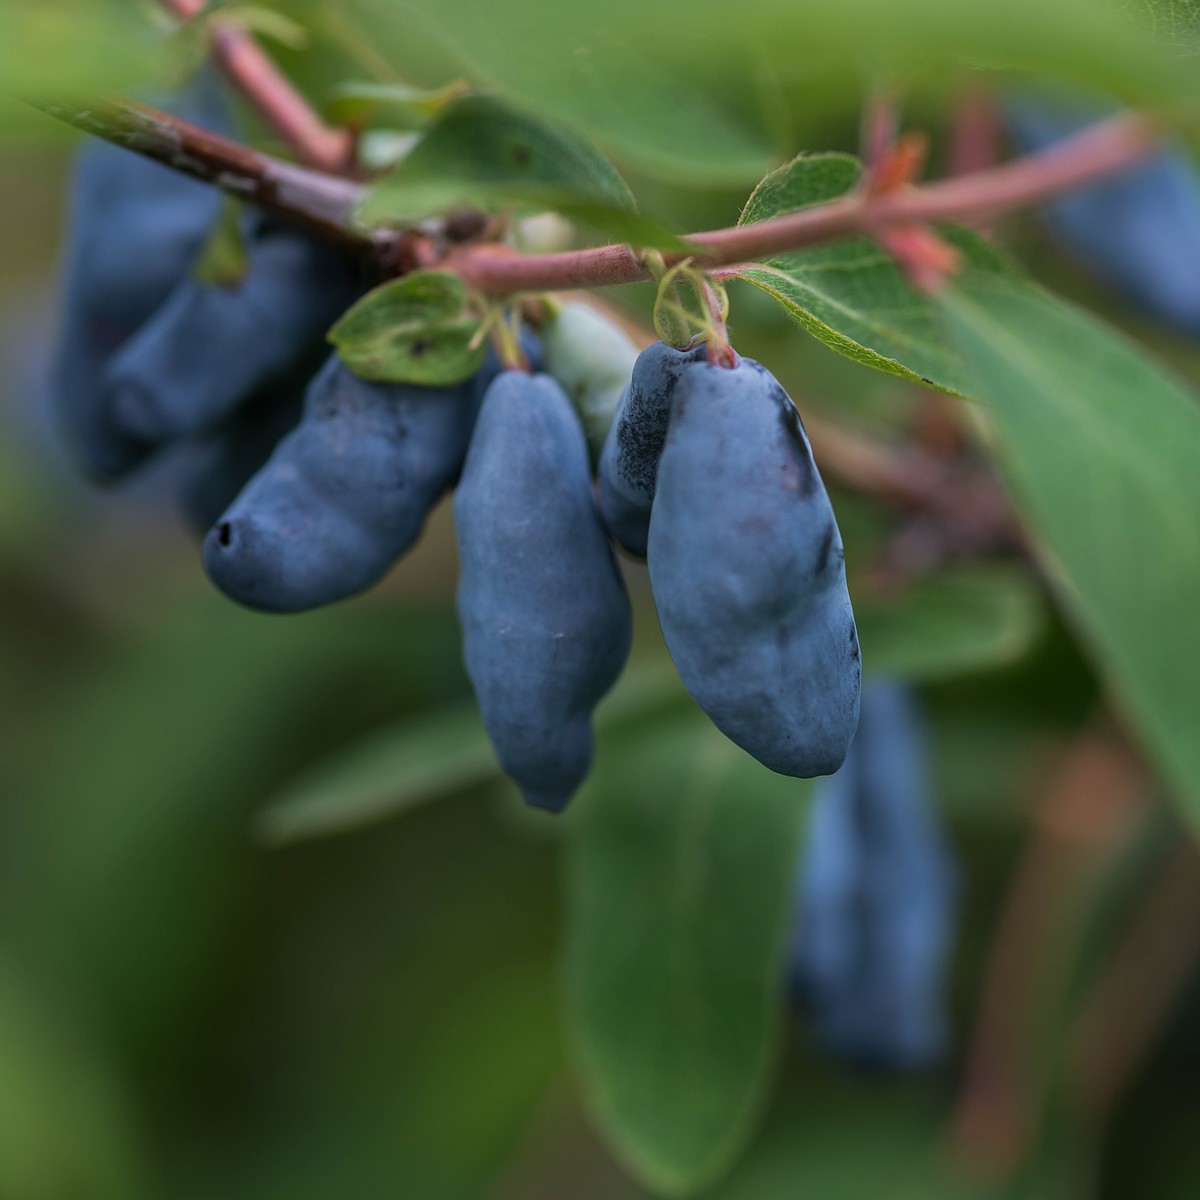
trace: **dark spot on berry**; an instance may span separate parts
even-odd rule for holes
[[[222,522],[218,524],[216,531],[218,544],[224,547],[230,546],[232,541],[232,531],[230,522]]]

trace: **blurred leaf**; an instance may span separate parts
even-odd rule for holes
[[[473,94],[458,99],[445,108],[416,147],[381,180],[371,188],[358,216],[369,224],[395,224],[461,207],[501,210],[514,207],[557,211],[618,237],[650,244],[678,244],[672,232],[637,214],[634,198],[618,172],[596,146],[580,135],[489,95]]]
[[[1017,564],[978,564],[927,577],[905,588],[898,596],[856,598],[855,611],[865,670],[873,674],[893,674],[916,680],[933,680],[1010,664],[1024,655],[1044,625],[1044,610],[1038,589],[1026,568]]]
[[[738,275],[772,295],[798,324],[834,350],[863,365],[964,395],[966,383],[955,351],[948,344],[932,303],[909,285],[894,262],[870,237],[852,237],[785,254],[745,267]],[[764,178],[748,200],[738,224],[749,224],[844,195],[856,186],[862,174],[858,160],[844,154],[818,154],[796,159]],[[1007,269],[997,252],[976,236],[958,230],[945,232],[971,266],[1001,272]]]
[[[658,176],[695,184],[719,182],[741,184],[762,174],[770,157],[768,144],[755,122],[723,105],[713,94],[727,75],[705,76],[704,70],[677,70],[669,60],[673,44],[692,36],[691,14],[679,5],[671,20],[640,36],[653,5],[618,15],[536,3],[499,7],[470,0],[454,0],[446,6],[427,0],[397,4],[392,0],[347,0],[357,28],[369,29],[392,61],[411,76],[431,57],[450,61],[452,72],[465,74],[482,87],[499,88],[528,107],[566,121]],[[666,33],[672,44],[658,45],[659,31]]]
[[[153,72],[155,48],[146,36],[147,24],[143,10],[122,0],[58,0],[51,4],[32,4],[0,0],[0,74],[4,94],[0,106],[0,131],[14,130],[48,139],[62,135],[66,128],[12,99],[18,96],[50,97],[64,93],[79,95],[98,90],[127,89],[136,81],[144,81]]]
[[[192,268],[193,277],[200,283],[215,287],[233,287],[244,278],[248,266],[247,251],[239,217],[241,207],[238,201],[229,197],[224,197],[215,223]]]
[[[1200,743],[1194,728],[1200,705],[1200,628],[1195,617],[1200,599],[1200,408],[1195,397],[1112,329],[1030,284],[972,273],[941,299],[946,320],[971,369],[973,389],[989,407],[996,436],[995,450],[1020,508],[1038,540],[1051,583],[1108,682],[1193,819],[1200,822]]]
[[[459,276],[451,272],[417,271],[378,286],[354,304],[331,329],[328,336],[345,364],[363,378],[382,382],[413,383],[429,386],[447,386],[466,380],[479,370],[486,352],[486,339],[480,337],[480,319],[469,311],[466,287]]]
[[[325,106],[326,115],[330,122],[361,127],[382,126],[401,129],[419,129],[424,127],[451,102],[462,96],[469,86],[464,81],[456,80],[444,86],[434,89],[421,89],[398,84],[362,82],[345,83],[334,89]]]
[[[474,703],[463,703],[414,718],[400,727],[383,730],[340,752],[294,782],[264,810],[257,823],[261,838],[277,845],[350,831],[391,818],[427,801],[454,794],[498,776],[499,768]]]
[[[454,653],[452,620],[409,611],[402,616],[346,607],[284,621],[249,613],[215,598],[206,606],[189,605],[133,646],[117,642],[108,661],[82,664],[45,700],[41,722],[26,729],[22,750],[36,765],[36,774],[13,800],[29,830],[20,829],[19,871],[1,877],[3,908],[29,927],[27,935],[65,970],[85,980],[100,1007],[136,1039],[161,1037],[159,1024],[186,1021],[189,1007],[204,1002],[212,955],[226,952],[254,877],[253,849],[243,831],[253,799],[275,781],[279,759],[294,752],[297,723],[326,707],[329,688],[390,660],[414,700],[445,698],[445,655]]]
[[[220,6],[214,13],[222,22],[229,22],[261,38],[273,41],[292,50],[303,50],[307,45],[310,37],[306,28],[277,9],[254,3],[232,3]]]
[[[610,760],[577,803],[568,859],[566,952],[568,1033],[587,1102],[606,1139],[641,1180],[663,1194],[685,1194],[724,1172],[752,1135],[767,1092],[780,1012],[782,957],[808,784],[771,773],[742,752],[695,713],[685,721],[619,740],[620,761]]]
[[[874,1196],[890,1200],[960,1200],[988,1194],[987,1188],[974,1189],[956,1178],[952,1163],[943,1160],[940,1141],[945,1117],[936,1091],[926,1082],[902,1079],[868,1080],[849,1078],[834,1067],[805,1062],[772,1110],[763,1133],[727,1181],[702,1193],[704,1200],[859,1200]]]
[[[903,80],[906,96],[947,98],[985,67],[1056,75],[1088,86],[1155,103],[1174,97],[1195,102],[1193,70],[1156,52],[1142,14],[1123,11],[1120,0],[1010,0],[1005,5],[946,4],[941,0],[848,0],[834,5],[810,0],[748,0],[733,10],[722,0],[614,0],[592,11],[525,0],[498,5],[482,0],[349,0],[356,18],[404,69],[420,68],[432,44],[460,70],[582,127],[605,146],[669,180],[743,185],[762,174],[770,157],[764,91],[776,91],[787,110],[781,127],[799,126],[789,139],[799,150],[816,122],[854,121],[866,86],[880,79]]]
[[[79,1032],[65,1023],[62,1011],[7,960],[0,963],[0,1194],[7,1200],[56,1200],[67,1197],[85,1197],[89,1200],[127,1200],[150,1195],[144,1161],[128,1099],[114,1077],[111,1068]]]
[[[350,832],[397,816],[417,805],[456,794],[502,775],[474,702],[450,706],[377,732],[339,752],[294,782],[265,808],[258,821],[259,834],[270,844],[282,844]],[[682,693],[672,668],[659,667],[628,670],[616,688],[599,706],[594,722],[599,729],[654,712]]]

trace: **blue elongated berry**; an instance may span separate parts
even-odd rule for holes
[[[180,507],[186,523],[203,538],[225,512],[250,480],[267,462],[280,440],[295,428],[302,415],[306,380],[298,378],[283,381],[266,389],[214,431],[198,439],[179,490]]]
[[[568,397],[550,376],[505,372],[492,383],[484,398],[454,503],[461,565],[458,604],[464,639],[464,657],[491,741],[506,772],[519,784],[528,804],[554,811],[560,811],[588,772],[594,751],[589,718],[596,703],[614,683],[628,654],[631,635],[630,605],[607,538],[595,512],[585,439]]]
[[[1052,230],[1064,247],[1107,285],[1145,313],[1191,334],[1200,333],[1200,174],[1184,149],[1159,152],[1140,166],[1088,187],[1072,190],[1046,205]],[[1018,96],[1007,103],[1006,112],[1013,139],[1023,151],[1039,151],[1078,131],[1105,113],[1103,105],[1076,97],[1055,102]]]
[[[112,479],[126,473],[146,456],[149,447],[114,424],[102,400],[102,373],[113,356],[153,314],[187,272],[218,214],[219,198],[213,189],[126,149],[93,139],[80,154],[71,186],[61,327],[53,369],[54,400],[65,432],[84,465],[99,478]],[[212,129],[223,129],[228,121],[213,79],[202,75],[177,98],[163,102],[172,112]]]
[[[484,386],[497,373],[494,361],[477,377],[449,389],[371,382],[355,376],[334,353],[308,387],[303,418],[210,531],[205,543],[204,563],[211,580],[226,594],[248,606],[273,611],[299,611],[343,598],[373,585],[418,538],[430,508],[459,477]]]
[[[671,404],[681,377],[691,366],[706,360],[704,345],[682,352],[658,341],[639,354],[629,384],[623,394],[602,449],[598,470],[600,513],[609,532],[628,552],[646,557],[651,510],[660,457],[666,436]]]
[[[744,358],[732,369],[696,362],[679,379],[658,471],[648,539],[649,574],[664,639],[687,690],[723,733],[769,768],[784,774],[806,777],[836,772],[847,754],[858,721],[861,666],[855,623],[846,585],[841,536],[799,416],[782,387],[762,365]]]
[[[791,972],[795,989],[813,1016],[817,1035],[830,1052],[859,1066],[887,1070],[919,1069],[934,1064],[944,1051],[948,1036],[945,990],[955,903],[955,869],[935,818],[923,720],[915,692],[904,684],[892,681],[873,683],[864,693],[860,729],[843,769],[821,785],[812,812],[809,839],[801,866]]]
[[[213,428],[265,388],[306,367],[315,368],[327,349],[323,335],[354,297],[358,286],[357,269],[340,251],[307,234],[271,222],[258,221],[250,238],[248,268],[240,283],[227,287],[203,284],[192,278],[183,279],[151,319],[124,345],[105,372],[105,401],[114,425],[130,437],[153,445]]]

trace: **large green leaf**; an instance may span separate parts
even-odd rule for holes
[[[449,104],[414,149],[371,189],[358,214],[367,224],[393,224],[463,207],[493,211],[513,208],[556,211],[605,230],[611,236],[652,244],[675,245],[678,241],[671,232],[639,215],[631,192],[615,168],[594,144],[574,131],[488,94],[470,94]]]
[[[1026,652],[1043,625],[1043,604],[1027,568],[1013,564],[979,564],[948,571],[916,582],[897,594],[855,600],[855,610],[865,670],[873,674],[896,674],[912,679],[931,680],[1014,663]]]
[[[834,4],[807,0],[747,0],[733,9],[723,0],[613,0],[591,9],[527,0],[498,4],[484,0],[348,0],[361,25],[409,77],[427,65],[432,41],[456,70],[493,84],[584,128],[602,143],[665,178],[741,185],[761,174],[770,157],[816,143],[812,131],[835,123],[843,132],[858,114],[865,85],[884,79],[902,80],[907,94],[950,98],[983,66],[1054,75],[1135,99],[1194,98],[1195,82],[1186,66],[1152,50],[1144,21],[1123,14],[1121,0],[1008,0],[1003,4],[947,4],[942,0],[847,0]]]
[[[990,409],[997,455],[1017,501],[1035,536],[1052,584],[1114,692],[1195,821],[1200,821],[1200,741],[1195,732],[1200,705],[1200,622],[1200,407],[1195,396],[1112,329],[1083,312],[1020,280],[971,274],[941,299],[942,312],[971,372],[971,388]]]
[[[772,295],[803,328],[838,352],[865,365],[962,395],[967,386],[957,354],[947,343],[933,304],[909,286],[894,262],[874,241],[865,237],[852,237],[781,255],[744,268],[739,276]],[[752,223],[838,197],[852,190],[860,180],[861,166],[852,156],[831,153],[799,157],[764,178],[746,203],[739,224]],[[997,252],[979,238],[959,229],[946,232],[970,265],[1002,273],[1007,269]]]
[[[567,1026],[585,1097],[601,1130],[621,1159],[648,1185],[664,1194],[684,1194],[722,1174],[751,1137],[765,1099],[780,1015],[781,963],[808,785],[773,773],[740,751],[694,713],[686,720],[622,740],[608,767],[580,799],[568,857]]]

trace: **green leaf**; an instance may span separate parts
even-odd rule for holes
[[[955,394],[966,394],[966,381],[956,351],[948,345],[934,305],[910,287],[891,258],[869,238],[857,236],[782,255],[745,268],[738,275],[771,295],[797,323],[831,348],[857,362],[904,378],[929,384]],[[738,224],[749,224],[842,196],[856,187],[862,168],[855,158],[841,154],[818,154],[795,159],[763,179],[747,202]],[[1010,270],[1001,256],[981,239],[963,230],[941,231],[959,250],[967,264],[998,273]]]
[[[0,962],[0,1195],[16,1200],[76,1196],[107,1200],[129,1200],[151,1194],[144,1147],[140,1145],[134,1110],[107,1058],[81,1036],[56,998],[50,997],[7,960]]]
[[[546,119],[514,107],[491,95],[471,94],[447,106],[418,145],[369,191],[358,216],[369,225],[401,223],[466,206],[491,211],[513,208],[556,211],[600,229],[616,237],[645,244],[678,246],[678,239],[658,223],[639,215],[631,192],[607,158],[589,140]]]
[[[248,268],[247,250],[240,220],[241,206],[236,199],[224,196],[216,220],[192,267],[192,274],[199,283],[215,287],[233,287],[242,281]]]
[[[724,1173],[752,1135],[765,1100],[780,1016],[782,958],[808,785],[763,769],[692,711],[686,720],[627,737],[577,804],[569,854],[566,964],[568,1031],[585,1098],[602,1133],[622,1160],[648,1186],[667,1195],[685,1194]]]
[[[393,818],[424,803],[445,798],[502,776],[474,702],[450,705],[429,714],[377,731],[329,758],[293,782],[268,804],[258,820],[258,829],[265,842],[280,845],[354,831]],[[682,688],[669,661],[629,671],[596,711],[596,728],[612,728],[633,717],[642,718],[681,697]]]
[[[245,3],[232,3],[219,6],[207,15],[224,23],[231,23],[261,38],[272,40],[291,50],[303,50],[309,43],[309,34],[304,26],[278,10],[264,5]]]
[[[420,89],[404,85],[363,82],[344,83],[333,90],[325,106],[326,117],[333,123],[365,127],[384,126],[395,129],[422,129],[450,103],[462,96],[469,86],[464,81],[456,80],[438,89]]]
[[[486,352],[486,342],[480,335],[480,318],[469,311],[467,291],[460,277],[450,272],[418,271],[380,285],[354,304],[330,330],[329,338],[348,367],[363,378],[384,382],[405,382],[431,386],[447,386],[466,380],[480,368]]]
[[[494,778],[500,771],[474,703],[451,706],[379,732],[346,749],[295,781],[264,810],[258,822],[259,833],[268,843],[279,844],[350,831],[388,819],[425,802],[456,793]]]
[[[1041,597],[1026,568],[1016,565],[980,565],[952,570],[918,581],[896,596],[855,598],[855,610],[865,670],[874,674],[893,674],[913,679],[930,680],[1011,664],[1026,653],[1043,626],[1044,613]]]
[[[1200,598],[1200,405],[1196,397],[1110,327],[1034,286],[1015,279],[969,275],[941,298],[944,317],[970,369],[972,389],[989,407],[995,432],[995,451],[1021,511],[1035,535],[1052,586],[1114,692],[1193,819],[1200,823],[1200,739],[1196,735],[1196,716],[1200,709],[1200,625],[1196,618]]]

